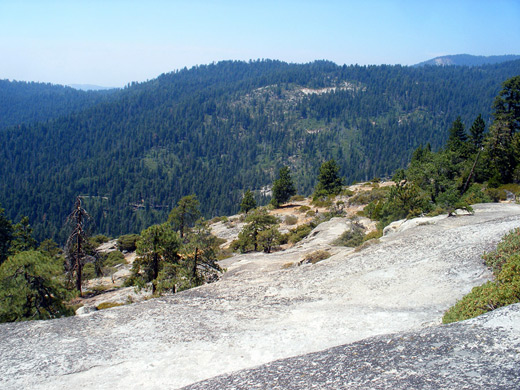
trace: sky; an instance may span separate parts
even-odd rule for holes
[[[275,59],[288,62],[301,63],[324,59],[340,64],[393,64],[412,65],[441,55],[456,54],[491,55],[520,54],[520,0],[313,0],[249,0],[169,0],[0,0],[0,79],[46,82],[57,84],[91,84],[109,87],[121,87],[133,81],[145,81],[176,69],[226,60]]]

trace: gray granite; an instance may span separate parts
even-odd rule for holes
[[[420,332],[440,323],[443,312],[474,287],[489,279],[490,275],[480,256],[485,251],[493,248],[503,235],[520,224],[520,206],[513,204],[476,205],[475,215],[436,219],[435,224],[424,223],[390,235],[360,251],[332,246],[331,242],[349,227],[349,221],[336,218],[315,231],[313,235],[292,249],[272,254],[249,254],[232,257],[226,264],[227,271],[218,282],[174,295],[62,319],[0,325],[0,389],[5,390],[31,389],[52,390],[83,388],[92,389],[175,389],[207,379],[279,360],[321,351],[341,345],[358,349],[352,343],[369,343],[364,339],[401,332]],[[319,249],[328,250],[333,256],[316,264],[296,265],[306,254]],[[373,352],[357,362],[359,368],[364,367],[366,358],[375,354],[386,341],[375,338]],[[511,351],[503,346],[496,351],[496,355],[510,356]],[[444,327],[431,334],[441,340]],[[374,374],[366,364],[367,379]],[[333,372],[323,372],[323,377],[334,377]],[[486,343],[491,343],[495,333],[490,333]],[[508,375],[499,370],[497,376]],[[443,345],[449,350],[447,340]]]

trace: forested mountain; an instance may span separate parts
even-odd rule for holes
[[[90,92],[80,91],[70,87],[45,83],[0,80],[0,130],[8,126],[14,126],[22,124],[29,124],[71,114],[108,100],[112,97],[117,90],[113,90],[96,92]]]
[[[459,66],[480,66],[490,64],[495,64],[502,63],[508,61],[512,61],[520,59],[520,55],[507,55],[485,56],[478,56],[466,54],[460,54],[456,55],[449,55],[437,57],[420,63],[414,66],[434,65],[441,66],[448,66],[452,65]]]
[[[258,197],[262,187],[271,184],[280,166],[289,165],[299,193],[310,194],[315,184],[320,163],[335,158],[347,182],[388,175],[408,163],[412,151],[422,144],[430,143],[434,150],[445,143],[450,125],[458,115],[468,127],[480,113],[489,121],[493,100],[505,80],[520,73],[520,61],[475,67],[340,66],[324,61],[305,64],[289,64],[277,61],[264,60],[246,63],[228,61],[169,73],[148,82],[129,85],[112,100],[92,105],[82,111],[41,123],[13,127],[0,132],[0,204],[13,221],[19,220],[22,215],[28,215],[38,238],[51,237],[63,240],[62,225],[77,195],[83,195],[85,207],[94,219],[96,232],[113,235],[139,231],[153,223],[165,220],[169,209],[184,195],[196,194],[206,217],[237,212],[243,191],[253,189]]]

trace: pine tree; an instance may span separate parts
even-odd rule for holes
[[[181,241],[178,235],[168,223],[158,225],[153,225],[143,231],[140,238],[137,242],[137,253],[138,257],[134,263],[132,270],[132,278],[134,282],[152,283],[152,293],[155,294],[157,287],[157,279],[161,270],[168,264],[170,268],[169,277],[170,287],[175,293],[176,273],[179,262],[179,257],[178,252],[181,246]]]
[[[337,195],[341,191],[343,183],[343,179],[339,175],[339,167],[334,159],[331,159],[321,165],[319,172],[318,181],[313,198],[317,198],[323,196]]]
[[[290,198],[292,196],[296,194],[296,189],[293,183],[289,167],[285,166],[280,168],[278,178],[273,184],[272,192],[273,194],[271,202],[275,207],[279,207],[282,204],[287,202]]]
[[[12,256],[0,266],[0,322],[49,319],[74,314],[71,310],[65,306],[63,302],[68,299],[70,294],[62,284],[63,270],[59,260],[35,251],[25,251]]]
[[[175,230],[179,232],[181,238],[183,238],[187,228],[193,225],[193,224],[200,216],[199,206],[200,204],[198,200],[195,195],[189,195],[182,198],[178,201],[177,206],[171,211],[169,215],[168,220],[173,226]]]
[[[10,221],[4,214],[4,209],[0,208],[0,265],[7,259],[9,252],[11,242],[13,238],[13,229],[12,225]]]
[[[248,190],[244,193],[244,194],[240,207],[240,212],[243,213],[247,214],[250,210],[257,208],[257,204],[252,191]]]
[[[511,132],[514,133],[520,129],[520,76],[516,76],[506,80],[503,84],[503,88],[495,99],[493,106],[495,110],[494,115],[495,119],[505,123],[509,127]]]
[[[470,128],[471,140],[475,149],[479,149],[482,147],[483,143],[485,128],[486,126],[481,114],[479,114],[479,115],[475,120]]]
[[[449,131],[449,136],[447,144],[448,149],[459,154],[463,154],[465,146],[465,142],[467,141],[467,135],[465,131],[464,124],[463,125],[460,115],[453,123]]]

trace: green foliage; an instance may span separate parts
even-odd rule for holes
[[[304,205],[298,208],[298,212],[303,213],[305,213],[312,209],[308,206]]]
[[[71,297],[63,284],[63,269],[58,260],[35,251],[28,251],[19,253],[9,258],[0,266],[0,322],[7,322],[55,318],[73,314],[63,302]]]
[[[218,279],[218,274],[223,271],[217,262],[221,253],[220,246],[222,240],[213,235],[210,230],[206,221],[199,219],[195,224],[193,228],[188,231],[182,250],[182,260],[181,265],[184,273],[182,278],[183,282],[181,288],[189,288],[197,286],[207,282],[212,282]],[[159,281],[164,279],[160,274]]]
[[[297,194],[292,196],[291,195],[290,201],[297,202],[297,201],[301,201],[305,200],[305,197],[302,195]]]
[[[310,195],[315,187],[320,162],[336,159],[347,182],[378,176],[388,176],[397,169],[405,167],[413,150],[429,142],[436,151],[445,143],[449,126],[459,114],[464,123],[470,123],[480,112],[487,123],[491,104],[503,80],[519,74],[519,61],[472,68],[461,67],[341,66],[323,61],[306,64],[291,64],[267,60],[250,62],[226,61],[162,75],[146,83],[135,83],[105,99],[77,105],[75,110],[55,111],[38,119],[31,119],[22,112],[25,105],[13,104],[19,92],[33,86],[6,82],[8,93],[0,102],[0,121],[12,116],[7,122],[17,127],[0,127],[0,165],[3,169],[0,184],[0,198],[10,221],[19,221],[22,215],[29,216],[36,240],[52,238],[62,245],[67,235],[62,228],[64,216],[68,215],[68,201],[78,194],[85,194],[85,205],[95,222],[95,232],[117,237],[124,233],[136,233],[148,226],[166,220],[170,206],[187,194],[196,194],[201,203],[201,213],[206,217],[237,213],[244,189],[267,187],[272,181],[272,173],[282,161],[291,161],[293,179],[300,194]],[[80,101],[73,96],[56,105],[52,92],[26,107],[65,106]],[[301,88],[336,88],[334,93],[301,95]]]
[[[265,230],[259,232],[258,237],[258,245],[265,253],[269,253],[275,249],[282,241],[282,236],[279,231],[277,226],[272,226]]]
[[[238,236],[238,238],[233,245],[234,248],[240,250],[241,253],[252,251],[258,251],[263,249],[262,243],[259,236],[261,232],[268,230],[278,223],[276,217],[268,214],[266,210],[258,209],[248,215],[245,220],[246,224]]]
[[[294,244],[300,241],[304,238],[310,234],[310,232],[314,229],[315,225],[311,223],[309,224],[304,224],[299,226],[294,229],[290,230],[288,238],[288,242]]]
[[[95,248],[96,248],[105,243],[111,240],[110,239],[110,238],[105,235],[101,234],[99,234],[89,238],[89,241],[91,245]]]
[[[120,252],[121,251],[132,252],[136,250],[136,245],[137,241],[140,237],[140,235],[138,234],[126,234],[128,235],[123,235],[118,238],[117,242],[117,246]]]
[[[257,204],[253,194],[252,191],[248,190],[244,193],[240,207],[240,212],[243,213],[247,213],[251,210],[255,209],[257,206]]]
[[[29,218],[25,216],[21,218],[20,222],[13,226],[13,238],[11,242],[11,246],[10,251],[15,254],[20,252],[33,250],[37,248],[36,247],[37,242],[32,236],[32,229],[29,223]]]
[[[471,141],[473,145],[474,150],[479,150],[483,145],[484,136],[486,125],[484,120],[480,113],[473,123],[470,129]]]
[[[490,252],[483,255],[486,265],[492,269],[494,274],[497,275],[500,271],[509,258],[515,254],[520,253],[520,228],[516,228],[505,236],[497,246],[495,250]]]
[[[320,168],[318,179],[318,183],[315,190],[314,195],[315,199],[322,197],[338,195],[342,190],[343,180],[339,175],[340,168],[334,159],[332,159],[322,164]]]
[[[137,242],[137,258],[133,263],[131,280],[134,284],[141,285],[152,282],[152,293],[156,292],[156,286],[159,273],[164,267],[166,263],[175,270],[179,262],[179,256],[178,252],[181,246],[181,241],[178,234],[175,232],[169,223],[165,223],[160,225],[152,225],[141,233],[141,237]],[[169,274],[176,275],[173,271]]]
[[[184,197],[179,200],[176,207],[171,211],[168,218],[168,222],[173,226],[175,230],[179,232],[181,238],[183,238],[186,231],[189,227],[193,226],[194,222],[200,217],[200,211],[199,209],[200,203],[194,194]]]
[[[37,250],[45,255],[49,256],[53,258],[61,256],[63,252],[55,241],[51,239],[46,239],[41,243]]]
[[[115,251],[109,252],[103,262],[103,266],[106,267],[113,267],[117,265],[123,264],[127,263],[126,262],[125,258],[122,252],[117,250],[118,251]]]
[[[296,194],[296,190],[291,176],[289,167],[286,166],[279,169],[278,179],[274,181],[272,189],[272,197],[271,204],[276,207],[278,207],[282,204],[287,202],[291,197]]]
[[[350,230],[345,230],[340,237],[333,242],[333,245],[351,247],[356,247],[363,243],[364,239],[364,228],[359,224],[354,222]]]
[[[465,296],[446,312],[443,318],[443,323],[448,323],[468,319],[503,306],[515,303],[520,302],[520,228],[517,228],[505,235],[494,251],[484,254],[483,257],[489,267],[491,267],[495,276],[495,280],[473,288],[471,292]]]
[[[6,260],[9,254],[9,250],[11,242],[13,238],[13,228],[10,220],[6,217],[4,213],[4,209],[0,208],[0,265]]]

